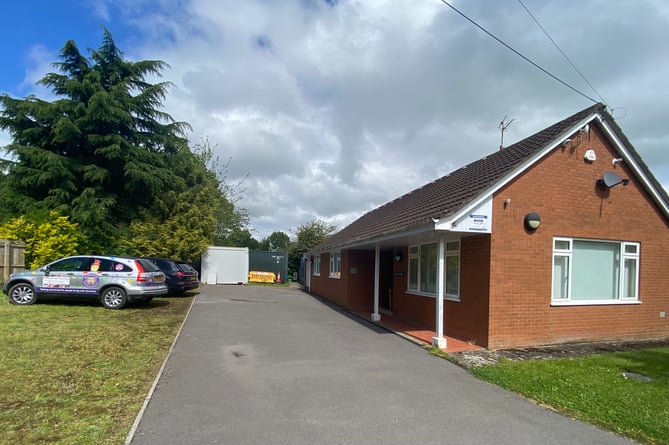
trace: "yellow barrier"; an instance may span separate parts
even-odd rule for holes
[[[273,272],[250,271],[248,275],[249,282],[273,283],[275,282],[276,276]]]

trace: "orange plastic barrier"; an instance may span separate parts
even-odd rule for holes
[[[249,271],[248,278],[249,282],[273,283],[275,282],[276,276],[273,272]]]

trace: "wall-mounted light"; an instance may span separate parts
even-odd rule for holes
[[[572,140],[570,138],[566,138],[568,139],[563,140],[561,144],[563,148],[565,148],[570,145],[572,144]]]
[[[534,231],[538,229],[540,227],[541,223],[541,219],[539,214],[537,213],[532,212],[527,214],[524,219],[524,225],[526,230],[530,231]]]
[[[396,262],[401,262],[403,258],[402,251],[397,251],[394,257]]]
[[[590,128],[588,124],[585,125],[585,126],[580,129],[578,134],[579,142],[580,143],[585,135],[589,136],[588,137],[588,140],[590,140]]]

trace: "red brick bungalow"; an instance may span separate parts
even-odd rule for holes
[[[579,341],[669,338],[669,197],[603,105],[596,104],[517,143],[474,162],[367,213],[317,247],[307,261],[307,284],[309,291],[349,309],[370,311],[373,321],[387,313],[437,331],[432,343],[444,347],[444,334],[491,349]]]

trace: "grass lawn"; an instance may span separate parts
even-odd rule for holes
[[[669,347],[625,352],[596,354],[570,359],[515,361],[505,360],[495,365],[471,369],[472,373],[482,379],[523,395],[542,404],[548,405],[565,414],[602,427],[618,434],[644,443],[655,444],[669,444]],[[642,382],[623,376],[623,372],[631,372],[652,378],[652,382]]]
[[[157,298],[144,307],[132,306],[119,311],[105,309],[99,304],[50,301],[25,307],[10,305],[5,295],[0,292],[0,373],[0,443],[17,443],[122,444],[194,298]]]

